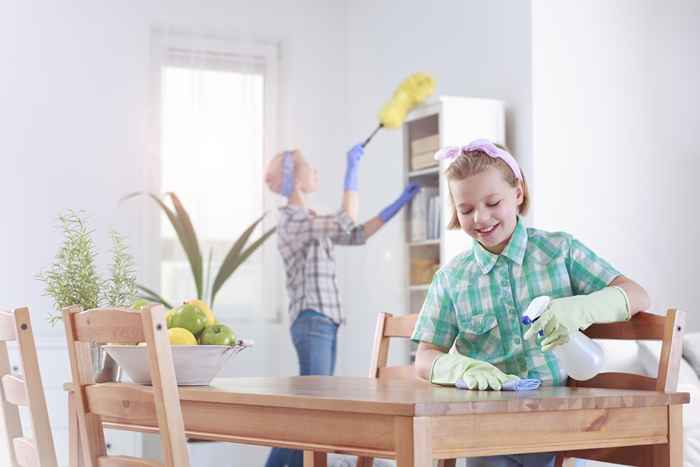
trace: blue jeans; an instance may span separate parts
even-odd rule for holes
[[[300,370],[300,375],[333,375],[335,369],[337,336],[338,325],[329,318],[314,310],[302,310],[290,328],[293,343],[297,352]],[[303,467],[303,451],[283,448],[273,448],[267,460],[265,467]]]
[[[555,454],[547,454],[537,453],[535,454],[507,455],[492,456],[469,458],[467,460],[467,467],[554,467]]]

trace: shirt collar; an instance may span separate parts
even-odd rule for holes
[[[515,228],[511,237],[508,243],[500,255],[495,254],[488,251],[478,242],[475,243],[474,250],[474,255],[476,260],[484,274],[488,274],[494,266],[498,260],[499,256],[503,256],[507,258],[518,265],[522,265],[524,258],[528,242],[527,231],[519,215]]]

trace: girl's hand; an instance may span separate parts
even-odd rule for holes
[[[517,376],[505,374],[499,369],[489,363],[461,355],[452,353],[454,354],[443,354],[436,359],[433,365],[430,377],[431,383],[454,385],[458,380],[462,379],[469,389],[474,389],[485,390],[489,389],[496,390],[501,390],[504,383],[510,380],[519,378]]]
[[[540,343],[541,351],[548,351],[557,346],[567,343],[571,333],[585,329],[594,323],[605,323],[623,321],[630,319],[630,311],[626,294],[618,286],[605,288],[588,295],[582,295],[553,299],[546,310],[530,327],[524,335],[524,339],[530,339],[539,332],[543,332],[544,338]]]

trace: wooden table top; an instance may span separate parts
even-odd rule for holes
[[[191,401],[362,413],[415,416],[456,415],[463,414],[618,408],[662,406],[688,403],[689,393],[663,393],[652,391],[558,387],[545,387],[535,391],[520,392],[498,391],[470,391],[447,387],[439,387],[420,380],[381,380],[357,377],[298,376],[294,377],[225,378],[215,379],[210,387],[179,387],[181,400]]]

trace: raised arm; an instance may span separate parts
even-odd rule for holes
[[[346,153],[347,159],[346,171],[344,181],[342,201],[342,209],[346,212],[353,222],[357,222],[357,218],[359,205],[358,186],[358,181],[359,163],[364,153],[364,149],[361,144],[356,144]]]

